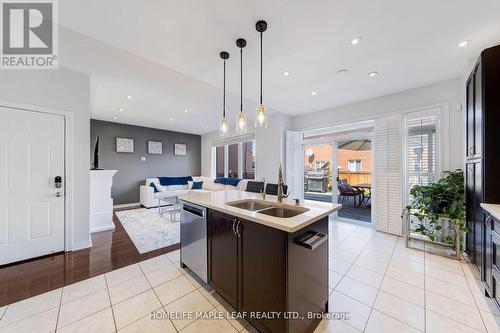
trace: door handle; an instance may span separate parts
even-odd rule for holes
[[[237,221],[237,219],[236,219],[233,221],[232,230],[235,235],[237,235],[236,231],[235,230],[235,225]]]
[[[241,235],[239,231],[239,228],[241,221],[238,221],[238,224],[236,226],[236,232],[238,237],[242,236]]]
[[[57,192],[56,195],[56,197],[62,197],[62,192]]]

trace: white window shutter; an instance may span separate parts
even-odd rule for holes
[[[402,235],[402,221],[401,217],[402,207],[402,119],[400,115],[376,119],[375,124],[374,151],[375,161],[374,175],[375,183],[375,214],[377,229],[381,231],[397,235]]]
[[[304,165],[302,143],[303,137],[303,133],[292,131],[287,131],[286,136],[286,181],[291,198],[303,199],[304,181],[304,173],[303,171]]]

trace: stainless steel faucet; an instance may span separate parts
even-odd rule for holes
[[[283,181],[282,166],[280,162],[279,169],[278,180],[277,199],[278,203],[282,203],[283,202],[283,198],[287,198],[288,196],[288,194],[284,194],[283,192],[284,180]]]
[[[261,195],[263,200],[265,200],[266,196],[266,192],[265,194],[266,188],[266,181],[265,177],[262,177],[263,188],[260,192]]]

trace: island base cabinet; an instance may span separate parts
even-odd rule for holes
[[[210,211],[208,222],[209,234],[208,249],[209,284],[229,303],[245,316],[248,321],[261,332],[291,332],[296,333],[313,332],[321,320],[321,315],[327,311],[328,295],[328,216],[295,233],[290,233],[249,221],[242,220],[216,211]],[[323,234],[321,244],[313,247],[305,246],[297,240],[304,240],[304,235]],[[298,313],[302,318],[293,319],[293,313]],[[235,297],[228,290],[233,291],[238,290]],[[223,272],[229,272],[228,276],[222,277]]]

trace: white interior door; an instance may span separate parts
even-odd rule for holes
[[[64,181],[64,116],[0,107],[0,265],[57,252],[64,250],[64,204],[65,200]],[[55,176],[60,176],[62,181],[60,188],[56,188]]]

